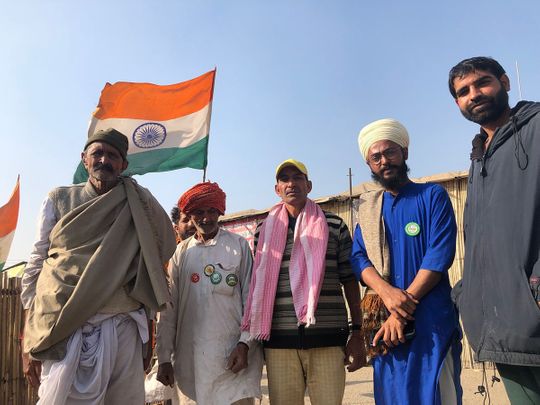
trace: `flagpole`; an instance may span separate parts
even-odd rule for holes
[[[214,72],[212,86],[212,103],[210,103],[209,110],[208,115],[209,113],[208,129],[209,127],[207,150],[207,159],[205,168],[203,170],[203,178],[202,182],[206,182],[206,176],[208,160],[208,154],[210,137],[211,117],[212,116],[213,98],[214,92],[215,80],[217,72],[217,66],[214,67]]]

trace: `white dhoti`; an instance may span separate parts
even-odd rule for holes
[[[142,361],[142,344],[149,340],[147,319],[143,309],[129,313],[117,314],[97,314],[90,319],[70,337],[65,358],[59,361],[43,361],[38,405],[71,405],[144,404],[144,373]]]

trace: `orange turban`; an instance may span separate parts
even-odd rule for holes
[[[217,183],[205,182],[203,183],[199,183],[188,190],[182,195],[178,201],[178,207],[182,212],[187,213],[201,207],[209,207],[214,208],[219,211],[222,216],[225,212],[225,205],[226,195]]]

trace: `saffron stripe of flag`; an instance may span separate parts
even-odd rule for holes
[[[18,220],[19,206],[19,178],[17,178],[17,182],[13,192],[8,202],[4,206],[0,207],[0,272],[5,265],[14,235]]]
[[[92,115],[88,133],[89,137],[101,129],[114,128],[126,135],[129,140],[128,159],[129,165],[124,174],[129,175],[173,170],[186,167],[197,169],[206,169],[208,141],[215,76],[216,71],[212,70],[192,80],[176,84],[162,86],[149,83],[137,83],[119,82],[111,85],[107,83],[103,90],[96,110]],[[88,176],[81,162],[74,176],[74,183],[85,182]]]

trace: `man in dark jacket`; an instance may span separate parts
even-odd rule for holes
[[[464,217],[465,237],[465,258],[463,279],[454,287],[453,295],[461,313],[465,331],[479,361],[494,361],[504,382],[511,403],[540,403],[540,310],[534,285],[536,277],[540,276],[540,103],[521,101],[512,109],[508,104],[509,79],[498,61],[484,57],[474,57],[461,62],[451,69],[449,76],[449,90],[465,118],[480,125],[480,133],[473,138],[467,200]]]

